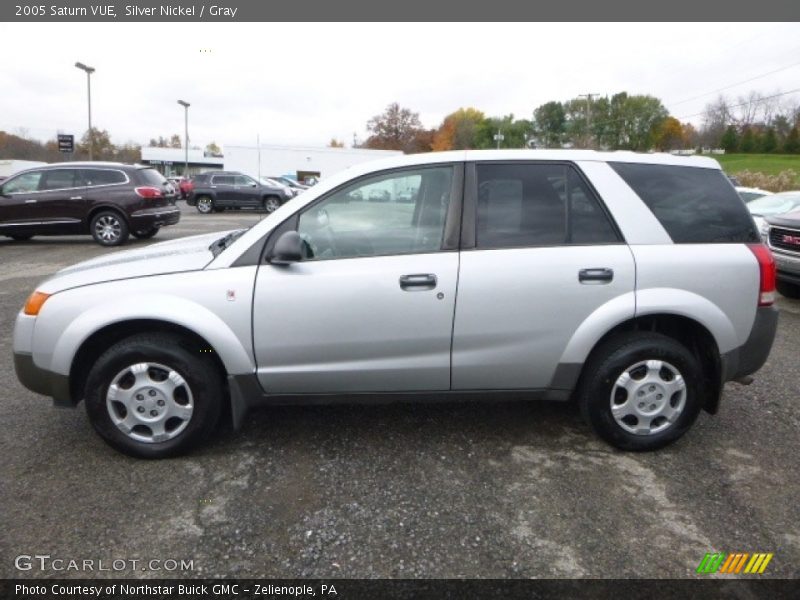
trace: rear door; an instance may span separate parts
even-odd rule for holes
[[[454,326],[452,369],[452,389],[543,389],[560,386],[554,378],[565,351],[576,330],[593,314],[614,300],[630,318],[634,315],[635,266],[631,253],[596,195],[574,165],[563,163],[501,163],[487,162],[468,165],[460,272]],[[574,371],[578,366],[564,366]]]
[[[60,229],[73,227],[78,231],[87,212],[87,205],[86,190],[80,170],[75,168],[60,168],[44,170],[39,186],[39,192],[37,202],[37,210],[42,217],[42,221],[51,226],[56,226]]]
[[[212,175],[210,188],[214,191],[215,200],[215,204],[221,207],[232,206],[235,200],[235,195],[234,176],[230,175]]]

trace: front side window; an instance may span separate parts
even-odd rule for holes
[[[38,191],[40,181],[44,172],[40,171],[34,171],[19,175],[3,184],[3,191],[5,194],[24,193],[28,193]]]
[[[298,231],[305,243],[306,259],[317,260],[434,252],[441,249],[447,211],[451,198],[453,166],[440,166],[395,172],[367,178],[339,190],[308,209],[299,216]]]
[[[257,183],[251,178],[247,176],[242,175],[238,175],[234,177],[234,184],[241,186],[252,186]]]
[[[77,187],[82,185],[76,169],[54,169],[56,170],[45,171],[39,185],[40,191],[65,189]]]
[[[594,195],[572,167],[562,164],[523,164],[480,164],[476,166],[478,184],[476,226],[476,247],[485,249],[560,245],[569,244],[603,244],[620,242],[613,226]]]

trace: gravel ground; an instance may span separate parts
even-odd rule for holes
[[[138,461],[112,451],[93,433],[82,408],[61,410],[20,386],[12,372],[11,335],[15,314],[38,281],[67,264],[109,252],[86,238],[35,238],[26,244],[0,240],[0,507],[0,577],[117,576],[388,577],[697,577],[693,572],[706,551],[775,552],[765,577],[800,576],[800,485],[797,402],[800,397],[800,302],[781,298],[782,317],[772,355],[751,386],[727,385],[720,415],[702,414],[692,431],[677,444],[653,454],[619,453],[595,439],[572,405],[539,403],[461,404],[274,408],[251,412],[241,432],[226,430],[190,456],[168,461]],[[203,217],[187,207],[180,225],[164,229],[154,240],[130,242],[131,248],[192,234],[251,224],[261,215],[244,211]],[[118,573],[14,569],[16,555],[50,554],[51,558],[130,561]],[[148,560],[193,560],[193,568],[171,572],[148,569]]]

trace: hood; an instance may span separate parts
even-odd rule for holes
[[[138,277],[196,270],[201,270],[214,259],[208,245],[230,232],[225,231],[182,238],[150,245],[139,249],[115,252],[75,264],[61,270],[36,288],[40,291],[51,294],[71,288],[109,281]]]
[[[767,217],[765,220],[772,225],[773,225],[791,228],[800,228],[800,210],[795,210],[795,211]]]

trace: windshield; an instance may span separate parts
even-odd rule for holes
[[[783,195],[770,195],[752,201],[747,206],[751,213],[755,215],[776,215],[791,211],[795,208],[800,206],[800,195],[785,196]]]

